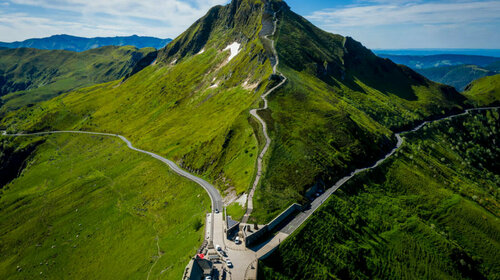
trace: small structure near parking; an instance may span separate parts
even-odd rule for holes
[[[205,278],[212,275],[213,268],[213,264],[212,261],[208,260],[203,254],[199,254],[193,259],[192,259],[186,270],[186,274],[184,275],[183,279],[188,280],[198,280],[207,279]]]

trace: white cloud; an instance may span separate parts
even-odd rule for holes
[[[98,13],[117,16],[135,17],[149,19],[165,20],[168,15],[179,17],[186,17],[200,16],[211,7],[218,4],[223,4],[227,0],[210,0],[206,1],[200,0],[196,0],[192,5],[185,1],[175,0],[165,0],[161,1],[155,0],[143,0],[139,1],[133,0],[108,0],[104,1],[100,0],[11,0],[12,3],[41,7],[51,9],[64,10],[87,14],[94,14]]]
[[[225,4],[228,0],[191,0],[190,2],[178,0],[90,0],[10,0],[11,6],[43,8],[44,13],[22,13],[22,17],[17,13],[0,12],[0,41],[7,41],[22,40],[33,37],[40,37],[63,33],[85,37],[127,35],[135,34],[155,36],[164,38],[177,36],[188,27],[197,19],[202,16],[212,7],[219,4]],[[65,12],[69,16],[61,16]],[[35,22],[42,25],[33,25]]]
[[[411,24],[438,24],[461,23],[471,23],[490,22],[493,20],[499,20],[500,10],[500,1],[493,1],[489,2],[446,3],[437,3],[415,4],[410,3],[400,4],[387,4],[366,6],[352,7],[334,10],[328,9],[315,12],[308,17],[309,19],[321,22],[325,25],[336,26],[355,26],[378,25]]]
[[[432,2],[411,2],[404,0],[375,0],[367,3],[335,9],[327,9],[314,12],[306,18],[331,32],[352,36],[370,47],[381,48],[392,47],[396,48],[403,47],[413,48],[418,47],[450,47],[462,48],[466,47],[493,48],[500,48],[500,1],[478,1]]]

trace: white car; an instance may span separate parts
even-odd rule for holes
[[[239,237],[236,237],[234,241],[236,245],[237,244],[240,244],[241,241],[240,241]]]
[[[211,276],[207,276],[206,275],[205,280],[212,280],[212,277]]]
[[[220,245],[216,245],[215,247],[217,251],[221,251],[222,249]]]
[[[229,268],[233,268],[233,265],[231,261],[229,260],[231,259],[226,259],[226,263]]]

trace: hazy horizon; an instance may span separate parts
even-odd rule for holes
[[[483,0],[446,1],[424,0],[342,0],[338,1],[312,0],[306,2],[298,0],[287,1],[291,9],[326,31],[352,37],[372,49],[444,49],[500,49],[500,2]],[[7,42],[21,41],[32,38],[41,38],[59,34],[66,34],[82,37],[107,37],[136,35],[163,38],[175,38],[215,5],[228,4],[228,0],[166,0],[159,3],[154,0],[146,0],[139,2],[131,0],[98,1],[94,0],[0,0],[0,41]]]

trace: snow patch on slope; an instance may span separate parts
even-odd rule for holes
[[[241,195],[238,199],[235,200],[235,203],[237,203],[241,205],[241,206],[245,206],[247,200],[248,194],[244,193],[246,194]]]
[[[225,48],[224,51],[230,50],[231,53],[228,59],[228,63],[230,61],[239,53],[241,44],[236,42],[234,42]]]

